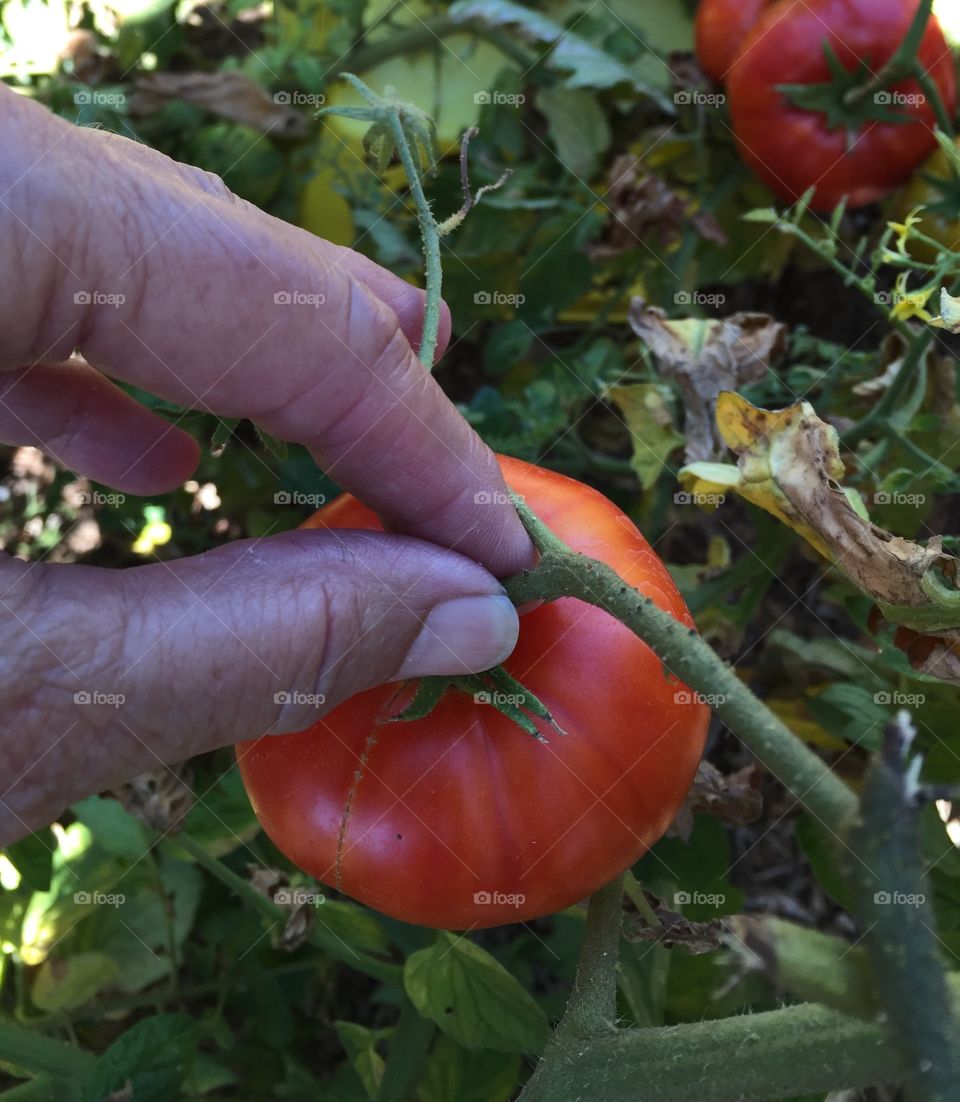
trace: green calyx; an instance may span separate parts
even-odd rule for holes
[[[534,720],[539,720],[553,728],[560,736],[565,733],[539,698],[513,677],[501,665],[480,673],[460,676],[435,676],[422,678],[410,703],[397,715],[391,718],[395,721],[411,721],[424,718],[431,713],[446,693],[451,690],[458,691],[472,697],[476,705],[493,707],[513,722],[523,731],[543,743],[548,742]]]
[[[862,94],[875,83],[868,59],[861,59],[855,69],[849,71],[840,61],[829,42],[824,41],[823,50],[831,75],[830,80],[814,84],[783,84],[776,87],[796,107],[825,116],[827,130],[845,129],[851,139],[870,121],[900,124],[913,121],[913,115],[897,108],[893,93],[888,89],[878,89],[869,94]]]

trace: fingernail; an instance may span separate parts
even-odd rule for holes
[[[449,675],[486,670],[502,662],[513,650],[518,637],[519,625],[517,612],[507,596],[472,596],[453,599],[436,606],[430,611],[397,674],[396,679],[434,675]]]

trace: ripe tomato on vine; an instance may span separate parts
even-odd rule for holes
[[[444,928],[474,928],[525,920],[564,909],[604,885],[639,858],[662,835],[678,811],[702,754],[709,714],[708,707],[667,672],[655,654],[626,627],[603,611],[568,597],[524,613],[517,647],[504,666],[547,706],[563,734],[542,723],[546,744],[537,741],[485,700],[449,689],[429,715],[412,721],[390,722],[412,695],[392,684],[356,695],[305,732],[264,738],[238,747],[239,769],[264,830],[293,862],[322,881],[379,910],[409,922]],[[661,607],[692,628],[691,618],[667,570],[629,518],[598,492],[565,476],[502,456],[501,465],[508,485],[572,548],[607,563]],[[380,529],[376,516],[349,495],[319,510],[306,527]]]

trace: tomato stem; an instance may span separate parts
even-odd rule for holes
[[[869,80],[849,90],[844,97],[848,106],[855,106],[890,85],[918,73],[917,52],[923,39],[932,10],[933,0],[921,0],[913,19],[898,48]]]
[[[572,596],[603,609],[621,621],[653,649],[668,670],[695,691],[716,699],[715,712],[806,809],[830,827],[839,837],[844,835],[856,811],[856,800],[850,789],[763,704],[701,638],[624,581],[610,566],[568,549],[524,503],[515,502],[521,518],[542,558],[535,569],[518,574],[504,582],[508,595],[518,606],[533,600],[552,600]]]

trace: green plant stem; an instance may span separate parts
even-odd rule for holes
[[[399,1018],[392,1037],[384,1073],[377,1095],[377,1102],[409,1102],[413,1099],[431,1043],[436,1032],[434,1023],[420,1014],[404,993]]]
[[[884,90],[890,85],[919,70],[917,59],[917,52],[922,41],[932,10],[933,0],[920,0],[916,13],[903,39],[894,53],[870,79],[850,90],[845,97],[849,105],[860,103],[877,92]]]
[[[283,925],[289,914],[259,892],[248,882],[207,851],[199,841],[182,832],[164,844],[175,853],[178,848],[187,852],[191,857],[269,921]],[[314,922],[307,939],[310,943],[322,949],[331,957],[385,983],[398,984],[402,983],[402,970],[399,966],[354,949],[325,929],[321,922]]]
[[[25,1028],[7,1023],[0,1023],[0,1059],[37,1074],[44,1074],[67,1078],[81,1077],[89,1072],[96,1062],[95,1056],[75,1047]]]
[[[883,422],[894,409],[934,338],[933,330],[927,328],[915,333],[908,333],[908,346],[901,365],[894,379],[872,410],[851,428],[840,434],[840,440],[843,445],[851,449],[874,429]]]
[[[849,1088],[862,1087],[895,1079],[904,1065],[879,1024],[862,1022],[815,1004],[800,1004],[769,1012],[659,1028],[630,1029],[584,1041],[542,1064],[521,1095],[521,1102],[578,1102],[583,1099],[602,1098],[606,1102],[763,1102]]]
[[[847,879],[853,892],[853,911],[866,935],[865,941],[891,1041],[908,1072],[903,1084],[907,1102],[953,1102],[960,1083],[960,1027],[936,936],[936,921],[930,901],[931,888],[923,871],[923,857],[915,785],[906,769],[906,751],[914,734],[906,712],[902,712],[886,730],[883,753],[873,758],[862,785],[859,815],[847,839],[852,856],[847,862]]]
[[[535,569],[517,574],[505,582],[506,591],[517,606],[536,600],[552,600],[572,596],[603,609],[621,621],[653,649],[669,672],[682,680],[689,688],[714,700],[713,710],[807,810],[842,838],[857,809],[856,799],[850,789],[768,709],[698,635],[655,606],[651,599],[639,594],[606,564],[571,551],[522,503],[517,503],[518,512],[542,557]]]
[[[661,928],[662,924],[654,909],[647,899],[643,887],[632,872],[628,871],[623,878],[623,889],[626,894],[648,926],[652,928]]]
[[[584,1037],[594,1036],[616,1029],[616,993],[623,892],[623,878],[618,877],[590,898],[582,946],[572,993],[564,1018],[550,1042],[569,1034]]]
[[[935,82],[931,76],[918,64],[916,68],[915,78],[925,96],[932,108],[939,128],[952,137],[955,131],[953,120],[948,112]]]
[[[415,162],[398,116],[395,111],[389,118],[397,148],[410,190],[416,205],[425,259],[426,298],[423,330],[418,357],[429,372],[434,364],[439,327],[442,284],[442,269],[440,257],[440,233],[423,190],[419,170]]]
[[[931,473],[944,480],[949,484],[944,488],[955,493],[960,489],[960,484],[955,473],[937,459],[930,455],[911,440],[908,436],[886,421],[882,426],[883,432],[892,443],[900,447],[915,460],[923,465],[925,469],[914,475],[912,482]]]

